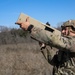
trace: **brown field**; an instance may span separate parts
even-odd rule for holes
[[[40,48],[38,44],[36,43],[37,44],[31,43],[21,43],[17,44],[13,44],[1,45],[0,48],[0,75],[51,75],[51,70],[52,66],[49,64],[48,63],[45,59],[41,52],[40,53]]]

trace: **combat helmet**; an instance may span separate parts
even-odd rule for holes
[[[62,27],[71,27],[75,28],[75,20],[69,20],[65,22],[64,21],[63,25],[60,26]]]

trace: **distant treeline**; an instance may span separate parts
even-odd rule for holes
[[[0,33],[0,45],[3,44],[11,44],[24,43],[33,42],[33,40],[28,36],[30,36],[29,32],[25,31],[21,29],[16,29],[12,28],[14,29],[6,30],[4,28],[4,32],[3,29]]]
[[[25,31],[21,29],[11,28],[11,29],[6,27],[0,26],[0,45],[3,44],[11,44],[24,43],[31,43],[34,42],[32,43],[36,42],[28,36],[30,36],[30,33],[27,31]],[[60,27],[57,27],[58,30],[60,30]]]

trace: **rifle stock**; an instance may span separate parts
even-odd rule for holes
[[[30,24],[34,25],[34,26],[39,28],[42,29],[46,30],[53,33],[54,34],[58,36],[61,35],[61,32],[58,30],[52,27],[41,22],[27,15],[23,13],[20,13],[20,14],[17,21],[17,22],[21,21],[19,22],[24,22],[28,16]]]

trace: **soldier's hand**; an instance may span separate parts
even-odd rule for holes
[[[27,30],[30,25],[29,21],[29,17],[27,17],[25,21],[26,22],[18,22],[14,23],[20,25],[21,28],[25,30]]]
[[[46,45],[45,43],[39,42],[39,44],[41,48],[42,49],[40,50],[45,49]]]

